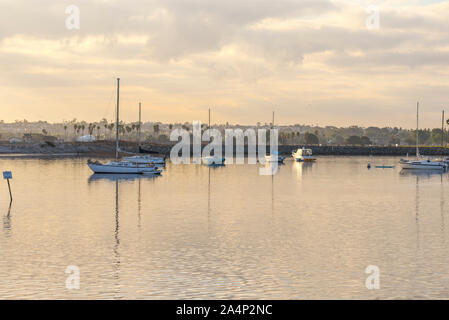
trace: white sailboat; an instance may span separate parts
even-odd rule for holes
[[[285,157],[280,155],[279,152],[272,151],[271,150],[270,155],[265,155],[265,161],[271,163],[275,162],[282,163],[284,162],[285,158]]]
[[[447,168],[447,164],[445,162],[437,161],[433,161],[429,159],[420,159],[421,157],[419,150],[419,130],[418,132],[419,124],[419,101],[417,104],[417,116],[416,139],[416,160],[400,159],[399,163],[403,169],[430,170],[443,170]]]
[[[123,160],[139,164],[150,164],[160,168],[165,166],[165,158],[161,157],[157,157],[148,155],[133,155],[135,156],[131,156],[123,157]],[[141,149],[141,103],[139,103],[139,117],[138,138],[138,142],[139,152]]]
[[[88,160],[88,165],[91,170],[95,173],[110,174],[140,174],[147,173],[160,174],[161,170],[154,166],[146,164],[141,164],[135,163],[128,161],[118,161],[119,153],[119,89],[119,85],[121,79],[117,78],[117,99],[116,132],[116,160],[104,164],[97,161]]]
[[[283,163],[286,157],[280,155],[280,153],[276,151],[272,150],[271,150],[269,155],[265,155],[265,161],[268,163],[275,163],[273,162]],[[273,110],[272,117],[272,130],[274,127],[274,112]]]
[[[224,166],[225,164],[225,159],[224,157],[220,157],[213,155],[215,156],[203,156],[201,159],[202,163],[209,166]],[[211,127],[210,122],[210,118],[211,112],[210,114],[210,109],[209,107],[208,114],[208,129],[212,128]]]
[[[132,162],[126,161],[111,161],[107,163],[103,164],[98,161],[93,161],[89,159],[88,164],[89,168],[95,173],[121,174],[136,174],[149,173],[158,174],[162,171],[155,166],[150,166],[146,164],[137,164]]]

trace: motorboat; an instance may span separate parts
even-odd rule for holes
[[[292,152],[292,155],[295,160],[299,162],[311,162],[316,161],[316,157],[312,155],[312,149],[300,148],[296,149],[298,150]]]

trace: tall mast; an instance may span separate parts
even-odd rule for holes
[[[139,116],[138,133],[138,143],[139,149],[140,151],[141,139],[141,104],[139,101]]]
[[[208,110],[208,129],[210,129],[210,107]]]
[[[417,124],[416,129],[416,156],[419,157],[419,135],[418,130],[419,124],[418,120],[419,110],[419,102],[417,102],[417,119],[416,126]]]
[[[443,148],[444,146],[444,109],[442,112],[442,130],[441,134],[442,138],[441,139],[441,144]]]
[[[119,153],[119,92],[120,82],[120,78],[117,78],[117,97],[116,116],[116,158],[118,161]]]
[[[273,110],[272,117],[272,128],[274,128],[274,116],[275,112]]]

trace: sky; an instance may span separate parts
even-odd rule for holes
[[[125,0],[0,0],[0,119],[9,122],[18,119],[57,121],[74,119],[92,121],[114,118],[116,77],[121,77],[120,100],[120,118],[125,121],[138,121],[138,103],[142,102],[143,121],[180,122],[198,120],[206,122],[210,107],[213,123],[251,124],[269,122],[275,110],[277,124],[297,124],[347,126],[351,125],[414,128],[416,120],[416,102],[420,100],[420,124],[426,127],[441,126],[441,112],[444,108],[449,115],[449,1],[387,0],[358,1],[348,0]],[[79,8],[79,29],[76,24],[76,12],[72,6]]]

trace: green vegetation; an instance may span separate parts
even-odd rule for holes
[[[384,127],[385,128],[352,126],[348,127],[337,127],[331,126],[321,127],[296,124],[288,126],[276,126],[279,130],[279,145],[346,145],[363,146],[376,145],[380,146],[415,145],[416,141],[416,131],[411,129]],[[95,122],[73,120],[60,123],[49,123],[45,121],[30,122],[26,120],[18,120],[13,123],[6,123],[0,120],[0,134],[3,140],[14,138],[22,139],[25,133],[36,133],[54,136],[61,140],[74,141],[77,137],[88,134],[94,136],[98,140],[115,140],[115,121],[105,119]],[[158,143],[169,143],[170,132],[175,129],[183,129],[192,133],[192,122],[176,123],[144,122],[141,127],[142,141]],[[448,143],[448,131],[442,132],[441,128],[419,130],[419,145],[438,146]],[[136,141],[140,123],[136,122],[127,123],[120,122],[119,127],[120,140]],[[251,126],[227,124],[211,124],[213,128],[221,131],[224,138],[224,130],[229,128],[250,129],[270,129],[270,123],[259,124]],[[207,130],[207,124],[203,123],[201,130]]]

